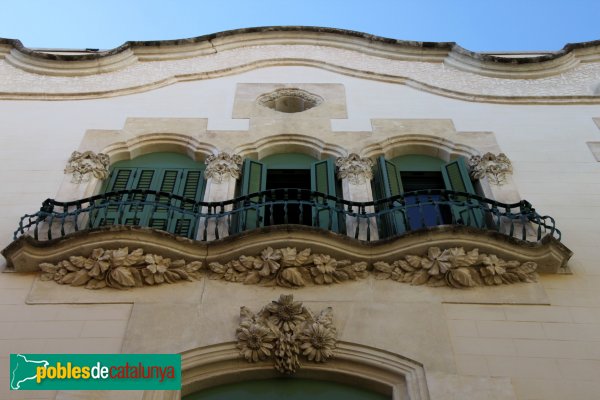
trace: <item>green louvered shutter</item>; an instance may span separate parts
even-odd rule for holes
[[[130,197],[134,203],[124,208],[124,211],[119,223],[123,225],[137,225],[146,226],[152,206],[148,205],[144,206],[141,202],[145,201],[151,201],[154,196],[145,196],[142,194],[135,194]],[[157,170],[146,168],[137,168],[133,183],[129,189],[152,190],[156,180]],[[140,202],[136,204],[135,202]]]
[[[316,162],[311,165],[311,190],[336,197],[335,167],[332,159],[325,160]],[[313,225],[324,229],[331,230],[339,233],[338,218],[336,207],[336,201],[332,200],[325,200],[322,205],[313,207]]]
[[[250,159],[244,159],[242,183],[240,194],[243,196],[262,191],[266,189],[266,168],[264,164]],[[238,231],[256,228],[264,225],[263,217],[264,215],[264,207],[257,205],[263,202],[260,196],[256,196],[249,199],[246,203],[240,205],[248,208],[244,211],[236,216],[237,220]]]
[[[467,168],[463,158],[459,158],[442,166],[442,173],[446,188],[449,190],[464,192],[471,194],[476,194],[475,190],[469,177]],[[481,228],[485,228],[483,211],[478,209],[469,209],[468,207],[456,206],[451,206],[455,222],[462,224]],[[466,201],[467,197],[461,197],[457,200]],[[471,200],[471,204],[477,204],[476,200]]]
[[[186,202],[176,201],[177,207],[187,211],[183,213],[176,210],[169,221],[168,231],[177,235],[191,238],[195,238],[198,220],[194,206],[191,202]],[[181,178],[174,193],[192,201],[197,202],[201,201],[204,193],[204,186],[205,181],[202,169],[186,169],[182,171]]]
[[[120,168],[112,171],[103,193],[113,192],[131,189],[137,172],[137,168]],[[125,211],[125,209],[116,205],[110,205],[93,212],[90,222],[90,225],[94,227],[115,225],[120,224],[120,217]],[[116,195],[110,197],[108,200],[112,202],[119,202],[126,199],[127,195]]]
[[[377,200],[399,195],[403,194],[403,189],[399,173],[396,166],[392,162],[388,161],[382,156],[378,157],[374,183],[374,190]],[[382,225],[379,228],[381,237],[389,237],[403,233],[406,230],[405,225],[406,216],[404,210],[397,209],[391,212],[393,205],[389,204],[381,204],[376,211],[381,212],[381,217],[378,222]]]
[[[173,210],[170,206],[174,206],[175,201],[166,196],[152,195],[147,200],[154,201],[154,205],[145,207],[146,211],[143,216],[143,220],[144,226],[148,226],[152,228],[172,232],[169,228],[169,223]],[[150,189],[156,191],[165,192],[169,194],[176,194],[176,190],[182,175],[182,170],[173,168],[155,170],[156,177]]]

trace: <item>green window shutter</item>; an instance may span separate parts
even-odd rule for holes
[[[377,200],[384,199],[394,196],[401,195],[403,191],[400,175],[395,164],[389,161],[385,160],[384,156],[379,156],[377,160],[374,183],[374,192]],[[380,237],[389,237],[403,233],[406,229],[405,222],[406,218],[404,210],[393,210],[394,206],[389,203],[383,203],[377,207],[376,211],[381,212],[381,217],[378,222],[379,224]]]
[[[467,168],[463,158],[459,158],[441,167],[444,180],[447,189],[457,191],[473,194],[477,194],[476,193],[469,177]]]
[[[186,169],[182,171],[181,178],[177,183],[176,194],[190,200],[197,202],[202,200],[204,192],[204,169]],[[169,221],[168,231],[180,236],[185,236],[190,238],[194,238],[196,233],[198,220],[197,216],[193,214],[194,210],[194,205],[190,202],[184,202],[182,205],[179,200],[177,206],[190,213],[175,212]]]
[[[102,193],[114,192],[131,189],[136,178],[137,168],[120,168],[112,171],[112,172]],[[120,223],[119,218],[124,210],[117,205],[110,205],[94,212],[93,212],[90,218],[90,225],[93,227],[116,225]],[[110,197],[109,201],[118,202],[125,199],[127,195],[116,195]]]
[[[316,162],[311,165],[311,190],[336,197],[335,167],[332,159],[325,160]],[[332,200],[327,200],[320,206],[313,207],[313,225],[325,229],[339,232],[338,219],[336,208],[336,202]]]
[[[266,169],[263,163],[245,158],[243,166],[243,174],[241,191],[241,195],[245,195],[262,191],[266,189]]]
[[[446,189],[461,192],[477,195],[477,194],[470,179],[465,161],[461,156],[459,158],[442,166],[442,173]],[[458,206],[451,206],[453,217],[456,223],[482,228],[485,227],[483,211],[480,209],[470,207]],[[458,197],[457,200],[463,201],[467,201],[467,197]],[[469,200],[472,205],[476,206],[478,202],[474,200]]]
[[[266,168],[263,163],[248,159],[244,160],[242,175],[242,184],[240,192],[242,196],[262,191],[266,189]],[[238,218],[234,224],[240,232],[247,229],[252,229],[263,225],[264,207],[253,207],[251,206],[261,202],[261,198],[257,196],[249,199],[245,204],[240,204],[246,207],[252,207],[233,217]]]
[[[156,199],[153,194],[147,197],[149,201],[155,201],[154,205],[144,206],[144,212],[142,216],[142,222],[144,226],[148,226],[152,228],[171,232],[169,229],[169,222],[173,210],[169,207],[173,205],[174,200],[169,200],[169,197],[159,195]],[[181,169],[168,168],[170,169],[156,169],[154,173],[154,178],[148,187],[149,190],[156,191],[165,192],[169,194],[176,194],[175,190],[181,178]],[[146,189],[146,187],[140,187],[140,189]]]

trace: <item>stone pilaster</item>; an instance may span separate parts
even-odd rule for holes
[[[347,200],[355,202],[366,202],[374,200],[371,186],[373,162],[368,158],[361,158],[357,153],[352,153],[346,157],[339,157],[336,161],[336,165],[338,169],[337,177],[342,181],[343,198]],[[347,217],[346,222],[347,232],[348,236],[355,237],[358,229],[358,239],[363,240],[367,240],[368,236],[371,240],[378,240],[377,224],[375,218],[365,219],[359,219],[355,217]],[[368,207],[365,211],[369,213],[374,211],[373,207]]]
[[[207,179],[204,198],[204,202],[218,202],[228,200],[233,198],[235,194],[236,182],[241,173],[242,157],[236,154],[230,154],[226,152],[222,152],[217,155],[210,155],[205,161],[206,166],[205,175]],[[204,227],[206,230],[206,236],[207,240],[213,240],[228,236],[229,228],[229,220],[226,218],[219,219],[214,218],[207,220],[201,219],[197,237],[200,239],[204,236]],[[231,206],[227,206],[225,210],[231,210]],[[205,208],[202,212],[208,212]]]

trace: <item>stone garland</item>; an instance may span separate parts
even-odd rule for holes
[[[533,262],[504,261],[495,255],[479,254],[478,249],[467,252],[462,248],[453,248],[442,250],[437,247],[430,247],[426,256],[407,255],[403,260],[397,260],[392,263],[378,262],[373,263],[373,270],[376,279],[389,279],[414,285],[441,286],[447,286],[455,288],[465,288],[479,286],[490,286],[523,282],[532,282],[537,280],[536,272],[537,264]]]
[[[159,255],[145,254],[141,248],[130,252],[126,247],[115,250],[105,250],[101,248],[94,249],[90,257],[72,256],[55,264],[41,263],[40,268],[42,272],[40,279],[44,281],[53,280],[60,284],[67,284],[73,286],[84,286],[88,289],[100,289],[106,287],[110,287],[118,289],[125,289],[135,287],[159,285],[165,283],[172,283],[183,280],[191,281],[200,279],[200,271],[203,262],[196,261],[188,263],[181,259],[173,261],[169,258],[165,258]]]
[[[100,153],[97,154],[91,151],[80,152],[74,151],[69,158],[68,163],[64,170],[64,174],[73,173],[72,183],[80,183],[84,181],[89,181],[91,175],[98,179],[103,180],[108,177],[110,160],[108,154]]]
[[[206,158],[205,163],[207,167],[205,171],[205,176],[207,179],[212,178],[215,183],[221,183],[224,179],[229,178],[238,179],[240,176],[240,168],[242,164],[242,157],[236,154],[231,154],[224,152],[217,155],[211,155]]]
[[[337,336],[336,329],[333,324],[333,315],[331,306],[325,309],[316,316],[299,302],[293,300],[293,295],[281,295],[278,301],[273,301],[256,314],[243,305],[240,310],[240,323],[236,331],[237,345],[241,356],[249,362],[255,362],[274,359],[274,368],[281,373],[289,375],[294,374],[300,366],[300,356],[311,362],[323,363],[332,357],[336,346]]]
[[[224,264],[213,262],[209,264],[209,268],[212,272],[210,279],[221,279],[234,282],[242,282],[246,284],[268,284],[291,288],[304,286],[308,283],[313,283],[319,285],[337,283],[344,281],[364,278],[368,275],[366,262],[359,262],[353,263],[348,260],[337,260],[328,255],[320,254],[311,254],[311,249],[305,249],[299,252],[294,248],[288,248],[275,249],[268,247],[258,256],[241,256]]]
[[[495,185],[502,185],[506,183],[507,174],[512,174],[512,164],[508,157],[503,152],[496,156],[492,153],[488,152],[481,156],[472,156],[469,160],[469,165],[471,168],[471,177],[474,179],[480,179],[487,176],[490,182]]]
[[[372,170],[373,162],[370,158],[361,158],[357,153],[352,153],[347,157],[340,157],[336,159],[336,165],[338,168],[338,179],[348,179],[350,183],[356,185],[363,184],[373,178],[373,174]]]
[[[338,260],[326,254],[311,254],[311,249],[298,250],[290,247],[275,249],[268,247],[256,256],[241,256],[225,263],[211,262],[206,268],[201,261],[187,262],[181,259],[173,261],[156,254],[145,254],[141,248],[130,252],[127,247],[116,250],[94,249],[90,257],[72,256],[55,264],[40,263],[41,279],[74,286],[84,286],[89,289],[98,289],[106,287],[121,289],[201,279],[202,269],[208,270],[209,279],[292,288],[302,287],[310,284],[325,285],[366,278],[371,273],[378,279],[388,279],[413,285],[444,286],[455,288],[467,288],[479,286],[490,286],[537,281],[537,264],[533,262],[506,261],[492,254],[482,254],[476,249],[467,252],[461,247],[443,249],[431,246],[425,256],[409,255],[392,262],[376,261],[370,269],[367,262],[353,262],[349,260]]]

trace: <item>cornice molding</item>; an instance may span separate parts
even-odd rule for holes
[[[592,79],[600,68],[600,41],[570,44],[559,51],[532,56],[493,55],[471,52],[452,42],[423,42],[403,41],[338,29],[290,26],[241,29],[187,39],[163,41],[128,42],[112,50],[80,54],[53,53],[25,48],[18,40],[0,38],[0,65],[5,62],[16,68],[13,73],[26,75],[26,86],[8,82],[0,90],[0,99],[78,99],[117,96],[145,91],[182,81],[215,78],[267,66],[290,65],[311,66],[363,78],[405,84],[415,88],[449,97],[478,102],[563,104],[568,103],[600,103],[600,96],[594,95]],[[563,79],[584,82],[582,87],[575,88],[557,85]],[[351,59],[357,54],[371,59],[365,64]],[[110,80],[98,79],[97,74],[110,74]],[[35,79],[40,79],[40,85],[30,85]],[[32,73],[54,79],[36,78]],[[71,82],[74,77],[78,78],[76,88]],[[528,80],[526,86],[515,81]],[[195,59],[193,65],[185,60]]]

